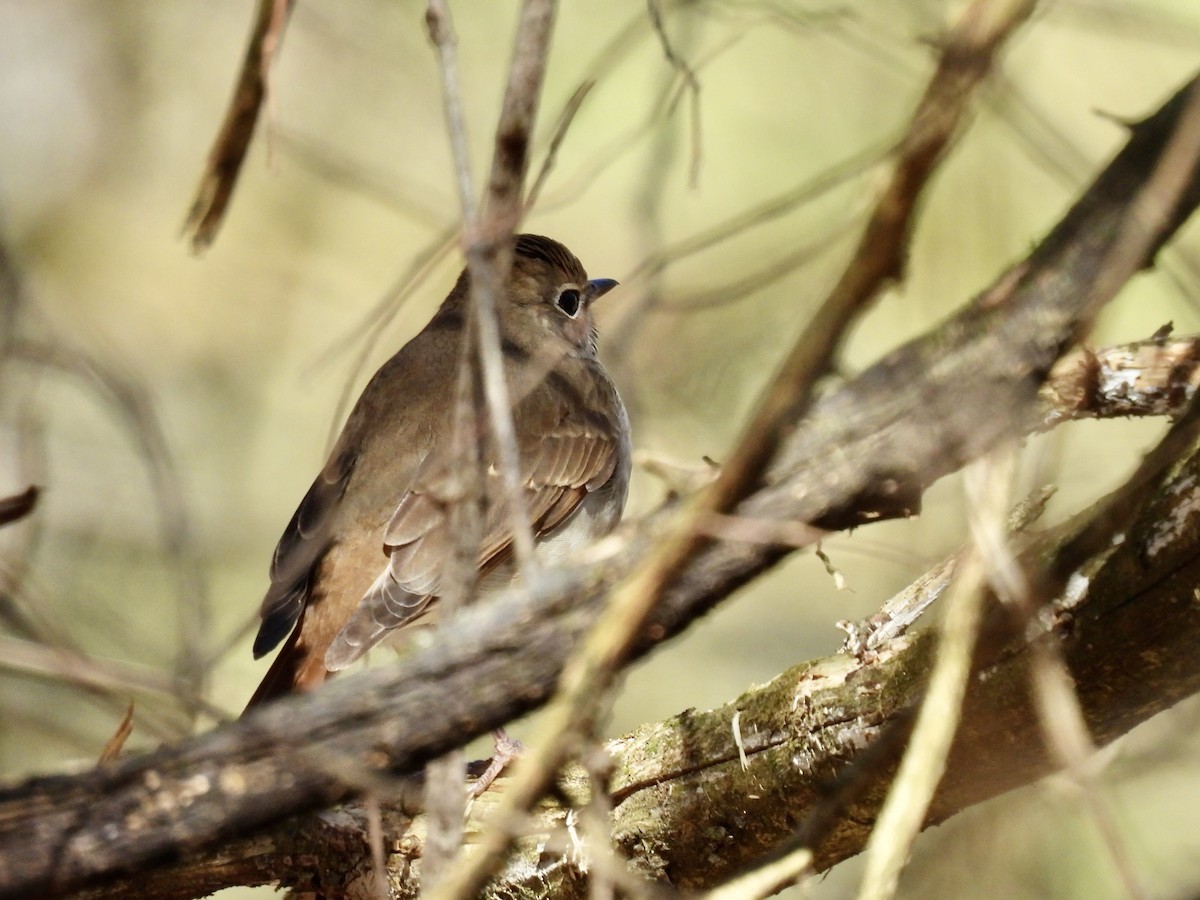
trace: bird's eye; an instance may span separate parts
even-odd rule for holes
[[[577,313],[580,307],[581,300],[580,293],[577,289],[569,288],[561,291],[557,298],[556,303],[559,308],[567,315],[573,318]]]

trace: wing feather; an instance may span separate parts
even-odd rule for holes
[[[313,573],[330,544],[333,514],[351,476],[357,455],[345,441],[336,446],[330,459],[295,511],[274,552],[270,572],[271,583],[260,608],[261,623],[253,647],[254,658],[259,658],[274,649],[294,628],[306,603]]]
[[[388,555],[387,563],[327,652],[325,662],[331,670],[348,665],[392,630],[407,625],[425,613],[427,604],[441,590],[443,569],[451,555],[454,539],[449,527],[450,479],[442,460],[428,458],[408,490],[400,499],[384,533],[384,550]],[[568,520],[589,492],[607,483],[614,473],[621,448],[620,422],[587,411],[593,398],[555,390],[552,381],[544,381],[516,407],[516,433],[527,437],[519,448],[526,503],[535,539],[554,530]],[[485,573],[507,561],[511,552],[511,536],[502,480],[494,464],[487,466],[483,531],[478,564]],[[614,392],[607,380],[597,379],[590,389]]]

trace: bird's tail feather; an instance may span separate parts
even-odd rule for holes
[[[302,620],[294,629],[270,667],[266,675],[247,704],[242,715],[259,706],[289,694],[314,689],[325,681],[327,674],[322,658],[323,654],[313,653],[303,646],[297,646],[301,632]]]

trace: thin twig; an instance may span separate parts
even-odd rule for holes
[[[654,252],[642,260],[621,282],[627,289],[654,279],[670,266],[777,219],[803,204],[819,198],[869,171],[894,150],[894,142],[874,145],[804,180],[798,185],[683,240]],[[621,356],[631,344],[630,337],[636,332],[646,313],[646,304],[627,304],[608,328],[610,345],[616,349],[618,363]]]
[[[10,350],[14,357],[79,378],[105,402],[126,426],[136,445],[148,477],[157,509],[164,547],[174,566],[178,620],[175,666],[180,680],[188,686],[190,695],[200,696],[208,673],[206,669],[208,634],[213,620],[206,576],[194,549],[191,522],[179,472],[157,413],[147,391],[135,380],[101,364],[78,349],[49,344],[17,341]]]
[[[30,485],[25,491],[18,494],[0,497],[0,527],[21,520],[32,512],[37,502],[40,491],[38,487]]]
[[[497,242],[514,232],[520,221],[524,185],[529,163],[529,149],[540,99],[556,10],[554,0],[524,0],[520,11],[513,55],[495,139],[495,146],[482,225],[488,238]]]
[[[998,556],[986,549],[1003,540],[1004,504],[1014,462],[1011,447],[1002,461],[990,457],[967,468],[966,477],[973,548],[958,566],[940,632],[936,659],[907,750],[866,847],[866,868],[858,900],[886,900],[894,895],[898,879],[943,774],[952,741],[959,722],[984,605],[984,582],[994,576],[992,565]]]
[[[133,730],[133,723],[134,703],[130,701],[114,732],[100,754],[98,762],[103,763],[112,761],[119,758],[126,742]]]
[[[481,223],[477,211],[457,64],[456,39],[446,0],[429,0],[426,17],[429,34],[437,52],[442,81],[444,110],[451,146],[464,223],[464,244],[471,281],[471,306],[461,379],[466,387],[473,384],[477,364],[503,485],[517,572],[528,581],[536,577],[534,547],[520,473],[520,463],[503,360],[497,306],[504,294],[511,262],[511,243],[519,212],[519,201],[528,163],[526,151],[531,136],[554,13],[553,3],[527,1],[522,8],[517,43],[498,129],[485,217]],[[427,791],[430,808],[442,809],[426,868],[424,888],[431,891],[448,872],[455,851],[461,843],[461,798],[451,788],[462,768],[462,752],[453,752],[432,766]],[[467,518],[471,527],[456,529],[459,550],[458,565],[475,567],[479,543],[477,532],[481,510],[478,504],[459,502],[457,519]],[[474,488],[465,492],[471,498],[481,486],[479,447],[457,447],[455,459],[468,463],[466,450],[474,453],[473,465],[459,466]],[[456,443],[475,442],[478,432],[461,414],[456,420]],[[452,615],[455,603],[448,603],[446,612]]]
[[[536,205],[541,191],[553,170],[557,161],[558,152],[566,136],[575,117],[589,93],[595,85],[595,81],[589,79],[580,84],[560,113],[555,125],[552,137],[544,159],[524,201],[524,216],[528,214]]]
[[[464,221],[469,223],[475,221],[476,211],[475,189],[470,169],[470,152],[461,93],[457,55],[457,38],[447,0],[429,0],[425,20],[430,39],[436,50],[442,87],[443,110],[451,148],[457,189]]]
[[[137,447],[150,482],[159,518],[165,550],[174,563],[178,620],[175,666],[178,677],[192,697],[200,697],[208,673],[206,669],[208,634],[212,619],[207,580],[193,545],[192,528],[179,473],[157,413],[146,390],[134,380],[102,365],[76,348],[70,349],[50,344],[17,341],[10,349],[14,357],[79,378],[106,403],[126,426]]]
[[[221,224],[243,166],[268,86],[269,71],[295,0],[259,0],[254,27],[250,37],[239,77],[224,120],[210,151],[206,167],[184,224],[184,233],[191,232],[192,252],[199,252],[211,245]]]
[[[809,848],[801,848],[754,869],[702,895],[701,900],[753,900],[773,895],[797,882],[812,870],[813,854]]]
[[[1143,900],[1150,895],[1133,861],[1130,851],[1118,825],[1117,815],[1105,794],[1095,766],[1096,752],[1073,682],[1057,643],[1048,639],[1034,642],[1030,674],[1040,720],[1049,747],[1064,770],[1063,775],[1078,788],[1078,796],[1085,813],[1095,825],[1127,897],[1131,900]]]
[[[692,67],[676,52],[666,31],[661,0],[647,0],[648,11],[652,27],[658,38],[665,59],[679,74],[686,86],[690,100],[691,120],[691,159],[689,167],[689,187],[698,188],[702,161],[702,135],[700,99],[701,87],[698,77]]]
[[[369,793],[364,797],[363,804],[367,827],[367,837],[372,863],[372,890],[377,900],[389,900],[390,894],[384,848],[384,837],[380,804],[376,794]]]
[[[496,136],[492,173],[482,221],[477,218],[457,73],[452,26],[444,0],[431,0],[426,20],[441,61],[445,110],[455,160],[464,219],[464,241],[471,280],[473,320],[478,336],[478,356],[500,474],[503,481],[514,554],[523,577],[534,577],[536,563],[520,471],[520,465],[501,351],[496,306],[505,289],[511,260],[511,237],[519,219],[521,190],[528,165],[527,153],[540,91],[554,14],[553,2],[529,0],[522,6],[513,61]]]
[[[863,204],[853,206],[843,212],[839,221],[824,227],[819,235],[801,244],[781,258],[728,282],[691,293],[675,292],[671,296],[658,299],[655,309],[661,313],[677,313],[688,315],[699,311],[714,309],[733,304],[781,280],[820,258],[834,246],[857,230],[861,224],[865,208]]]
[[[1200,85],[1194,85],[1188,91],[1176,130],[1172,134],[1150,179],[1139,193],[1121,225],[1120,233],[1104,266],[1092,286],[1089,298],[1092,308],[1096,310],[1117,292],[1124,283],[1163,241],[1169,230],[1168,226],[1177,214],[1181,197],[1200,160]]]
[[[628,284],[658,274],[671,265],[704,252],[734,237],[783,217],[800,205],[818,199],[879,166],[896,148],[894,141],[874,144],[814,175],[805,178],[795,187],[755,204],[751,207],[645,258],[629,274],[622,284]]]
[[[385,330],[408,299],[427,281],[441,261],[447,257],[455,246],[460,228],[456,225],[442,230],[416,255],[404,273],[400,275],[368,314],[346,334],[332,343],[309,369],[325,364],[337,353],[357,342],[358,348],[352,365],[346,377],[331,419],[326,447],[331,450],[355,395],[355,389],[365,368]]]
[[[969,548],[965,548],[937,563],[898,593],[887,600],[878,611],[867,619],[859,622],[839,621],[836,625],[848,634],[841,650],[860,656],[878,649],[907,632],[951,583],[956,569]],[[1024,532],[1041,517],[1057,489],[1044,485],[1015,505],[1008,515],[1007,527],[1012,534]]]
[[[686,86],[678,72],[672,74],[674,81],[640,121],[613,133],[570,173],[565,177],[553,195],[543,202],[541,209],[555,209],[571,204],[608,169],[638,150],[643,141],[656,133],[657,127],[663,120],[670,118]],[[620,45],[619,49],[612,49],[621,43],[616,37],[608,43],[609,55],[601,58],[604,64],[589,67],[587,78],[597,80],[613,69],[614,62],[633,44]],[[725,51],[737,43],[740,36],[732,36],[709,51],[694,67],[698,71],[718,58]],[[636,27],[626,30],[636,34]]]
[[[188,694],[187,687],[156,669],[131,663],[97,658],[72,648],[48,646],[39,642],[0,635],[0,668],[16,673],[68,683],[100,692],[113,697],[126,696],[130,693],[155,695],[173,700],[195,714],[206,714],[218,721],[227,721],[229,716],[197,695]],[[168,733],[156,728],[162,738],[174,740],[179,738],[178,728]]]

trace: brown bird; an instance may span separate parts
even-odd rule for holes
[[[326,464],[296,510],[276,548],[253,653],[258,659],[287,639],[247,709],[289,692],[312,690],[396,630],[418,621],[434,609],[456,543],[449,516],[459,485],[452,468],[454,401],[470,296],[470,277],[465,270],[428,325],[377,371],[354,406]],[[616,526],[625,504],[631,460],[628,417],[616,389],[597,358],[591,303],[617,284],[609,279],[589,280],[579,260],[561,244],[542,236],[520,235],[516,242],[510,281],[495,306],[526,505],[539,560],[551,565],[568,560],[575,549]],[[502,586],[514,573],[510,520],[492,440],[480,442],[484,470],[482,536],[478,557],[482,593]]]

